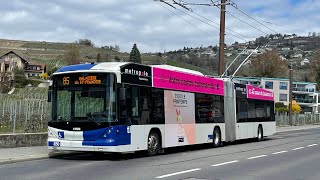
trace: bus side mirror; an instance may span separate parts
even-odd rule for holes
[[[48,93],[48,97],[47,102],[51,102],[52,94],[52,86],[49,86]]]
[[[126,99],[126,88],[121,87],[119,90],[119,100],[121,101],[125,101]]]

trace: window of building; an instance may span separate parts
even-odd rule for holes
[[[266,81],[265,84],[265,88],[268,89],[273,89],[273,82],[269,81]]]
[[[287,94],[281,94],[280,92],[279,97],[279,101],[287,101]]]
[[[5,64],[5,72],[9,72],[9,64]]]
[[[288,88],[288,83],[286,82],[280,82],[280,89],[283,90],[287,90]]]

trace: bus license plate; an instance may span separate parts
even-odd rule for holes
[[[60,142],[56,141],[50,141],[49,144],[49,146],[56,147],[60,147]]]

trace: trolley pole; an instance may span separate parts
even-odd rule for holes
[[[292,125],[292,112],[293,114],[292,109],[292,93],[293,87],[292,89],[293,84],[292,86],[293,82],[292,84],[293,78],[293,74],[292,59],[290,62],[290,71],[289,86],[289,125]]]
[[[224,72],[225,68],[224,67],[224,59],[225,37],[225,20],[226,4],[226,0],[221,0],[220,23],[220,34],[219,51],[219,60],[218,75],[221,76]]]

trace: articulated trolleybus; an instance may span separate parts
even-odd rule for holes
[[[208,77],[198,72],[166,65],[159,65],[149,66],[125,62],[108,62],[96,64],[82,64],[63,67],[53,74],[49,97],[52,104],[52,117],[48,124],[48,149],[62,150],[114,152],[124,153],[145,150],[151,155],[155,155],[165,148],[206,143],[212,143],[214,147],[222,146],[222,142],[229,142],[241,139],[254,138],[261,140],[266,136],[275,134],[274,101],[273,93],[264,89],[247,85],[234,83],[229,79],[223,79]]]

